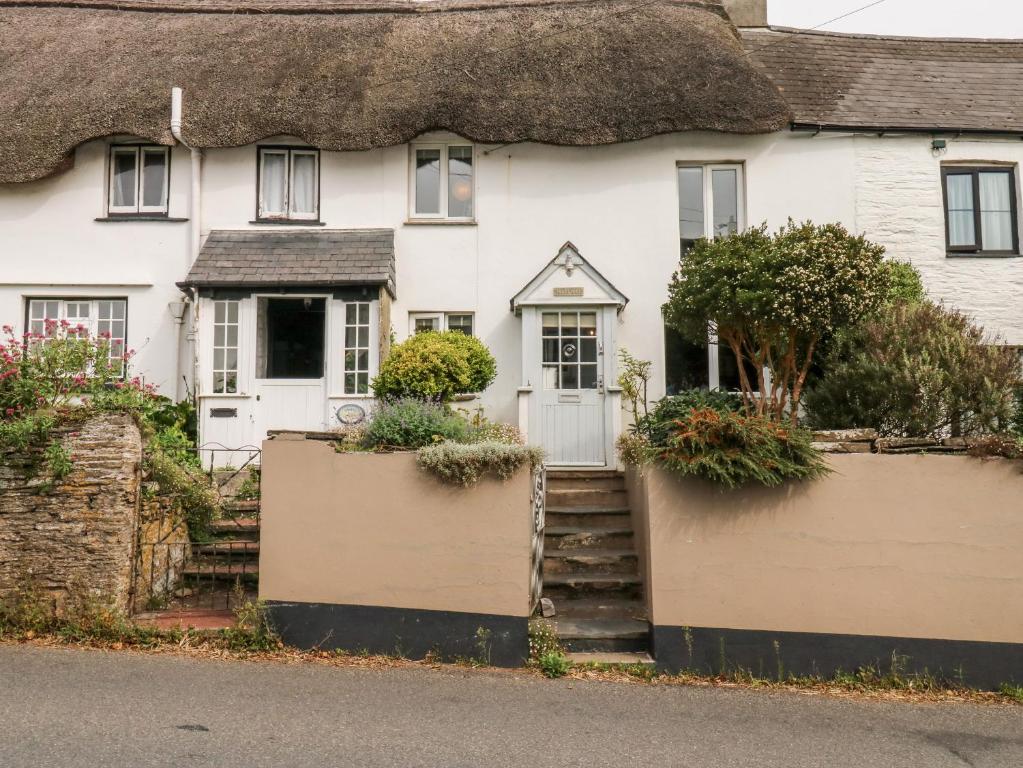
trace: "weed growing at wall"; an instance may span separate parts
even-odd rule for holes
[[[474,485],[486,475],[493,475],[506,480],[522,467],[528,465],[535,469],[543,463],[543,452],[539,447],[516,445],[492,441],[468,444],[447,442],[421,448],[417,453],[417,462],[421,468],[445,482],[466,487]]]

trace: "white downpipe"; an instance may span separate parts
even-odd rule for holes
[[[191,146],[182,136],[183,93],[181,87],[172,87],[171,96],[171,132],[175,140],[190,151],[190,173],[191,187],[188,206],[190,233],[189,245],[185,266],[186,274],[198,256],[201,244],[201,196],[202,152],[198,147]],[[192,295],[192,326],[187,332],[191,357],[193,379],[192,384],[195,395],[199,394],[199,370],[198,349],[196,339],[198,332],[198,295]],[[179,371],[183,372],[179,363]]]

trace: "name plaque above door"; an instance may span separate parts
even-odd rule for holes
[[[583,287],[579,286],[577,287],[554,287],[553,294],[556,297],[582,297],[584,293]]]

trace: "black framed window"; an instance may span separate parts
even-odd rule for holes
[[[1014,255],[1019,253],[1017,213],[1017,198],[1014,168],[998,166],[979,167],[947,166],[942,168],[942,180],[946,226],[946,245],[949,253],[968,254]]]

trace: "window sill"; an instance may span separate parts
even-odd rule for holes
[[[945,258],[956,259],[1009,259],[1020,258],[1020,253],[996,253],[974,252],[947,252]]]
[[[249,224],[254,225],[297,226],[317,226],[319,227],[326,226],[325,222],[318,220],[296,219],[256,219],[248,222]]]
[[[126,214],[124,215],[115,215],[95,218],[94,221],[107,223],[112,222],[126,223],[129,222],[158,222],[177,223],[188,222],[189,218],[163,216],[157,215],[140,215]]]
[[[413,226],[426,225],[455,226],[477,226],[477,221],[474,219],[447,219],[439,218],[435,219],[427,218],[413,218],[405,221],[404,224]]]

